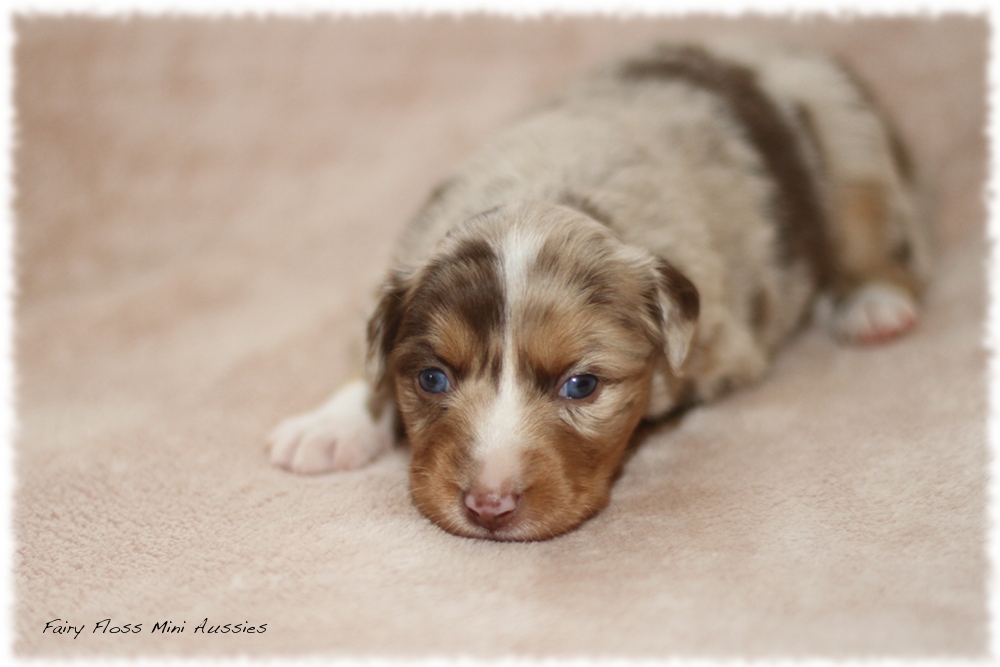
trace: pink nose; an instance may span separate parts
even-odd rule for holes
[[[474,489],[464,493],[464,501],[469,511],[470,518],[478,524],[492,531],[501,527],[510,521],[519,503],[520,495],[509,492],[501,492],[490,489]]]

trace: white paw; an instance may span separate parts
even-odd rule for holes
[[[885,283],[870,283],[860,288],[852,294],[838,307],[833,319],[833,329],[836,336],[843,341],[859,344],[873,344],[887,341],[906,333],[917,323],[917,306],[912,296],[904,289]]]
[[[269,440],[271,445],[270,460],[273,465],[301,474],[313,474],[331,471],[356,469],[364,465],[391,446],[392,440],[392,411],[386,408],[378,421],[373,420],[367,408],[369,390],[365,383],[358,381],[347,385],[339,391],[325,404],[313,411],[286,419],[271,433]]]

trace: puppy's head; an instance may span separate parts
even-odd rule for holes
[[[666,262],[620,242],[606,227],[576,209],[534,202],[515,209],[496,209],[476,216],[448,235],[420,267],[393,272],[369,326],[369,369],[375,384],[394,396],[412,446],[411,492],[418,509],[444,529],[459,535],[507,540],[541,540],[571,530],[607,504],[613,479],[648,401],[652,370],[663,354],[675,370],[683,363],[697,317],[699,299],[693,284]]]

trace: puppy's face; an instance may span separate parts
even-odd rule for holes
[[[427,263],[414,271],[394,275],[370,324],[370,352],[376,378],[392,390],[412,447],[411,492],[418,509],[444,529],[459,535],[506,540],[544,539],[571,530],[607,504],[612,482],[631,436],[646,408],[653,366],[666,351],[672,364],[682,363],[697,313],[697,293],[689,282],[663,262],[618,242],[608,229],[577,211],[556,205],[534,204],[512,211],[496,210],[477,216],[448,236]]]

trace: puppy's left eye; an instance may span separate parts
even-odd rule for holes
[[[598,378],[590,374],[584,374],[571,377],[563,384],[558,393],[560,397],[572,399],[581,399],[589,396],[596,390],[598,383]]]
[[[442,370],[435,368],[422,370],[418,376],[418,382],[421,388],[427,393],[436,394],[446,392],[450,388],[450,384],[446,375]]]

